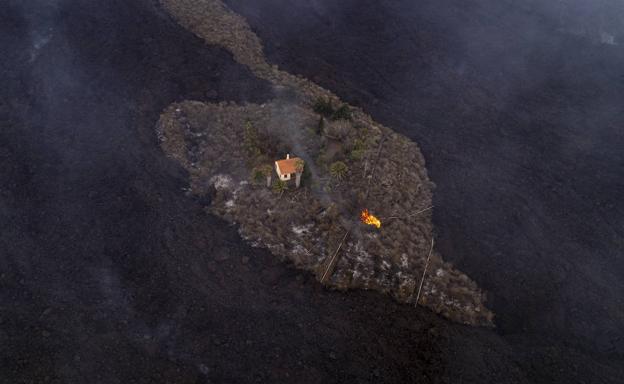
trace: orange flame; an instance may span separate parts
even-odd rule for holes
[[[369,213],[368,209],[364,209],[361,213],[360,218],[363,224],[372,225],[378,228],[378,230],[381,226],[381,222],[378,218],[373,215]]]

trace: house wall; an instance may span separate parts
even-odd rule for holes
[[[277,174],[282,181],[287,181],[291,179],[291,175],[289,174],[282,174],[276,161],[275,165],[275,169]]]

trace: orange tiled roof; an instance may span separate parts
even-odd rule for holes
[[[276,163],[282,175],[283,174],[289,174],[296,173],[296,164],[298,160],[304,161],[297,157],[293,158],[285,159],[276,161]]]

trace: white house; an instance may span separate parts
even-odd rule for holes
[[[290,154],[287,154],[286,159],[275,161],[275,166],[276,172],[280,180],[285,181],[289,181],[294,173],[296,177],[296,186],[299,187],[301,175],[303,171],[303,166],[304,162],[301,158],[297,157],[290,158]],[[299,165],[302,169],[297,169]]]

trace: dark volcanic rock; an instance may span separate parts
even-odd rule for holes
[[[624,199],[624,136],[622,115],[624,52],[621,45],[612,45],[603,35],[614,35],[621,43],[624,35],[619,19],[624,10],[620,1],[521,2],[487,1],[323,1],[297,2],[282,0],[253,1],[227,0],[232,9],[246,17],[264,43],[269,60],[292,73],[311,78],[349,102],[363,107],[377,120],[414,139],[422,148],[432,180],[436,183],[434,223],[439,235],[439,251],[489,291],[500,334],[510,343],[528,377],[538,382],[620,382],[624,376],[623,318],[624,277]],[[475,364],[472,358],[453,360],[458,366]]]
[[[161,109],[175,101],[217,96],[224,100],[262,102],[273,95],[267,84],[254,78],[221,49],[211,48],[178,26],[151,1],[15,1],[0,6],[0,77],[0,319],[0,382],[102,383],[279,382],[444,382],[447,378],[445,357],[451,339],[431,336],[425,331],[433,324],[449,333],[458,329],[425,311],[398,305],[378,295],[355,293],[347,295],[325,291],[310,279],[295,293],[296,276],[266,252],[243,245],[234,227],[203,213],[202,204],[184,193],[186,175],[159,150],[153,128]],[[277,284],[265,285],[260,275],[264,265],[280,271]],[[214,255],[229,254],[227,261],[214,262]],[[328,351],[339,351],[336,361],[328,359]],[[244,268],[237,261],[249,256],[250,261]]]

